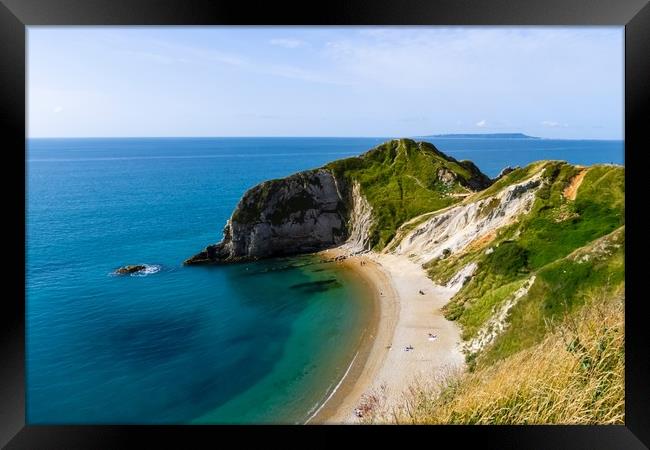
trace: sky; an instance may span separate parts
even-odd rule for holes
[[[624,27],[105,27],[29,27],[27,35],[28,53],[28,137],[270,136],[364,136],[395,137],[453,133],[495,133],[518,132],[549,138],[584,139],[623,139],[624,129]]]

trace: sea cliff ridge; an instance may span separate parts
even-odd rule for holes
[[[470,161],[458,161],[437,150],[432,144],[405,139],[395,139],[380,145],[359,156],[335,161],[317,169],[300,172],[284,178],[266,181],[248,190],[239,202],[224,228],[222,242],[208,246],[202,251],[186,260],[184,264],[229,263],[271,257],[310,253],[340,245],[351,240],[358,251],[382,247],[392,239],[398,227],[405,221],[417,215],[457,203],[466,195],[488,187],[493,182]]]

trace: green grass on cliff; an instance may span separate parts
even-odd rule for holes
[[[429,143],[417,143],[408,139],[388,141],[358,157],[349,158],[332,162],[325,167],[333,171],[336,176],[356,181],[360,184],[361,191],[373,209],[373,225],[370,231],[370,242],[374,248],[381,249],[393,238],[398,227],[407,220],[424,213],[438,210],[460,201],[462,197],[452,195],[469,192],[466,188],[473,180],[488,181],[486,177],[470,162],[458,161],[446,156]],[[438,175],[442,169],[454,174],[455,180],[446,184]]]
[[[588,256],[586,260],[569,256],[548,264],[538,271],[536,280],[527,294],[512,308],[509,318],[509,327],[499,335],[493,345],[479,357],[478,362],[485,366],[538,343],[545,337],[547,321],[557,321],[588,303],[597,291],[606,297],[613,297],[622,292],[624,284],[624,226],[598,242],[601,249],[594,249],[587,245],[581,253]]]
[[[492,196],[507,186],[521,182],[531,177],[539,171],[541,167],[545,166],[549,162],[545,161],[539,161],[532,163],[525,167],[516,169],[498,180],[486,189],[481,191],[473,196],[472,197],[472,201],[477,201]]]
[[[500,230],[493,241],[478,249],[431,262],[426,267],[434,280],[444,283],[467,263],[472,262],[479,264],[476,273],[461,289],[444,308],[445,316],[462,324],[464,339],[471,339],[494,312],[527,279],[534,274],[538,277],[529,292],[511,311],[507,330],[498,337],[495,343],[480,355],[479,362],[491,363],[537,343],[544,337],[545,321],[554,319],[582,304],[586,295],[593,289],[607,285],[614,290],[619,288],[624,278],[623,256],[624,238],[624,172],[622,167],[610,166],[596,166],[589,168],[578,190],[575,200],[566,199],[562,193],[581,169],[565,163],[553,161],[535,165],[532,170],[541,170],[545,183],[538,191],[531,212],[513,224]],[[609,236],[601,243],[610,250],[606,260],[594,259],[578,262],[568,256],[579,248],[587,248],[602,236]],[[518,177],[530,175],[531,167],[509,174]],[[485,250],[490,247],[494,250],[488,254]]]

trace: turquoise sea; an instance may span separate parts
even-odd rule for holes
[[[350,363],[366,323],[369,299],[354,276],[310,256],[217,267],[182,267],[182,261],[208,244],[219,241],[224,223],[245,190],[266,179],[280,177],[368,150],[389,138],[96,138],[90,139],[30,139],[27,145],[26,228],[27,422],[32,424],[149,423],[304,423],[334,388]],[[563,159],[577,164],[623,163],[623,142],[507,139],[430,139],[439,149],[459,159],[471,159],[489,176],[495,176],[504,166],[525,164],[540,159]],[[114,277],[110,272],[124,264],[147,264],[147,274]]]

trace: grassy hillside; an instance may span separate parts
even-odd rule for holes
[[[409,139],[400,139],[387,142],[359,156],[331,162],[325,167],[333,171],[336,175],[359,183],[361,191],[373,209],[373,225],[370,231],[370,242],[374,248],[381,249],[392,239],[398,227],[407,220],[424,213],[438,210],[462,200],[462,195],[488,186],[490,181],[473,163],[466,161],[458,161],[441,153],[431,143],[417,143]]]
[[[499,230],[493,240],[471,246],[464,252],[445,259],[434,260],[425,267],[436,282],[445,283],[461,268],[472,261],[478,264],[478,269],[472,278],[452,299],[445,308],[446,318],[458,321],[462,326],[464,339],[471,339],[493,314],[495,310],[532,276],[536,274],[536,280],[528,294],[511,310],[510,319],[512,325],[482,357],[491,360],[499,359],[538,342],[544,335],[543,329],[544,321],[553,318],[580,303],[585,292],[608,282],[613,288],[624,281],[623,255],[624,235],[624,168],[613,166],[595,166],[587,169],[574,199],[566,198],[565,191],[574,179],[583,169],[561,162],[535,163],[513,172],[487,190],[495,193],[499,188],[528,177],[540,170],[545,183],[538,192],[531,212],[514,223]],[[593,258],[587,261],[577,261],[569,256],[572,252],[608,235],[603,243],[610,251],[605,260]],[[476,198],[486,198],[485,191],[478,194]]]
[[[425,267],[433,280],[443,284],[469,263],[477,263],[476,271],[444,308],[445,316],[460,323],[463,341],[479,345],[466,354],[469,371],[412,387],[403,412],[389,421],[436,423],[502,424],[515,423],[624,423],[624,334],[623,311],[625,279],[624,169],[618,166],[600,165],[584,168],[557,161],[544,161],[516,170],[464,202],[473,202],[487,199],[505,187],[538,174],[544,181],[537,192],[531,211],[487,237],[475,241],[461,252],[429,262]],[[510,307],[500,332],[494,332],[496,313]],[[495,337],[486,343],[481,340],[486,334]],[[528,287],[519,298],[514,294]]]

